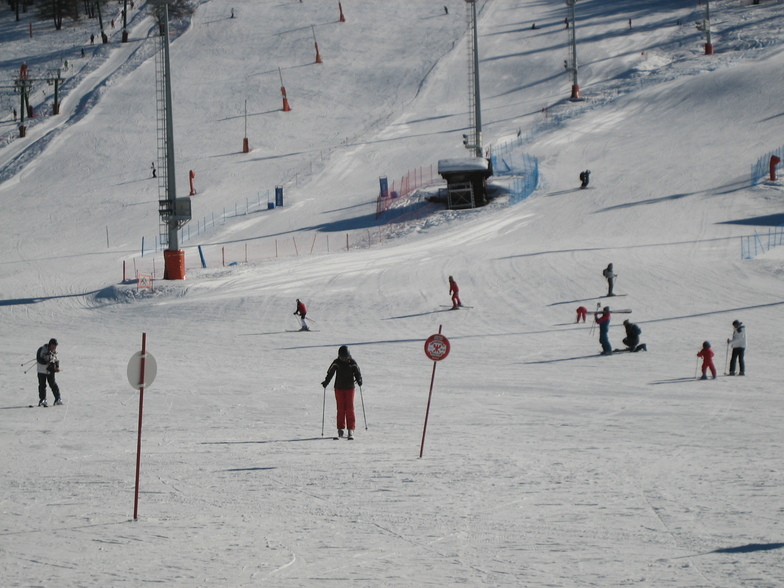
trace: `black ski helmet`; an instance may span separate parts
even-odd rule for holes
[[[58,344],[57,340],[55,338],[51,338],[49,341],[48,345],[51,346],[57,346]]]
[[[341,345],[338,351],[338,356],[341,358],[346,358],[350,357],[350,354],[347,346],[345,345]]]
[[[706,349],[712,348],[710,342],[706,341],[703,344],[703,348]]]

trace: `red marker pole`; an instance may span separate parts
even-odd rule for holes
[[[134,520],[138,519],[138,502],[140,474],[141,452],[142,428],[143,407],[146,355],[146,333],[142,333],[142,346],[140,364],[140,373],[139,390],[140,394],[138,424],[137,454],[135,484],[134,509]]]
[[[431,404],[434,381],[437,363],[448,356],[450,349],[449,341],[445,337],[441,335],[442,327],[440,324],[438,334],[430,336],[426,341],[424,347],[426,355],[434,362],[432,373],[424,425],[419,457],[422,458],[429,414]]]

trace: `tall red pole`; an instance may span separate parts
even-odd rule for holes
[[[436,371],[437,361],[434,361],[433,364],[430,387],[427,405],[424,425],[419,457],[422,458],[428,420],[431,403],[435,375]],[[439,325],[439,335],[442,331],[442,325]]]
[[[140,365],[140,385],[139,389],[140,393],[138,427],[137,452],[134,505],[134,520],[138,519],[138,502],[140,474],[141,452],[142,428],[143,406],[143,402],[145,375],[146,351],[146,333],[142,334],[142,345]]]

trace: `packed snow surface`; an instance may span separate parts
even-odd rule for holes
[[[478,0],[477,7],[484,148],[515,141],[539,162],[539,187],[524,201],[509,207],[506,183],[490,178],[492,204],[478,210],[446,211],[417,194],[376,218],[380,176],[398,184],[409,173],[434,194],[439,160],[466,158],[461,136],[469,132],[465,1],[345,0],[340,4],[318,0],[200,0],[192,17],[172,21],[171,55],[177,196],[188,196],[194,171],[193,219],[185,228],[186,280],[163,281],[158,212],[156,79],[157,25],[143,0],[129,12],[129,43],[121,43],[119,5],[103,16],[110,43],[100,44],[96,19],[66,22],[60,32],[30,9],[17,22],[8,7],[0,13],[0,319],[2,356],[0,574],[4,586],[520,586],[774,587],[784,585],[782,329],[784,318],[784,247],[770,247],[784,224],[781,180],[752,183],[751,164],[784,144],[784,4],[777,0],[711,2],[713,56],[703,51],[704,6],[682,1],[582,0],[575,5],[580,102],[570,102],[569,43],[564,2]],[[361,367],[365,383],[356,395],[357,439],[335,441],[335,399],[319,382],[344,343]],[[37,379],[27,363],[50,337],[58,338],[63,406],[37,409]],[[609,340],[622,349],[623,318],[637,322],[649,351],[602,357],[591,314],[599,305],[632,312],[613,316]],[[156,380],[144,390],[138,517],[133,517],[140,396],[127,379],[127,364],[141,347],[142,333],[157,364]],[[724,376],[733,320],[748,327],[747,376]],[[18,96],[9,89],[24,62],[34,83],[26,137],[19,138]],[[452,345],[449,356],[435,365],[424,353],[424,340],[440,330]],[[711,341],[720,378],[700,382],[696,352]],[[54,89],[44,80],[62,68],[61,113],[51,115]],[[454,275],[466,308],[451,312],[447,278]],[[299,333],[295,299],[305,301],[313,332]],[[607,298],[602,271],[611,262],[617,274],[616,298]],[[153,276],[153,290],[136,288],[135,273]],[[579,190],[579,172],[592,170],[589,189]],[[588,323],[574,324],[578,306],[589,309]],[[276,186],[284,188],[284,205],[272,208]],[[755,247],[753,259],[742,256],[744,238]],[[292,110],[283,112],[281,85]]]

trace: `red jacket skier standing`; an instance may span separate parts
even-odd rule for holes
[[[305,305],[298,298],[296,301],[297,303],[296,310],[293,314],[299,316],[301,324],[301,331],[308,331],[310,327],[308,327],[305,319],[307,312]]]
[[[457,284],[454,280],[452,276],[449,276],[449,283],[450,287],[449,292],[451,296],[453,305],[453,309],[463,306],[460,299],[459,294],[459,288]]]

